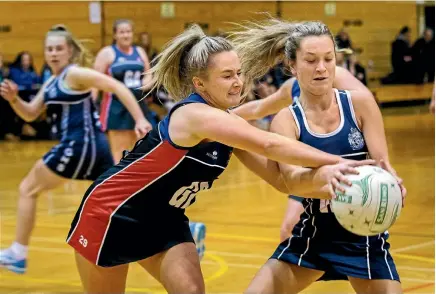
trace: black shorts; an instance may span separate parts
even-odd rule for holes
[[[109,267],[138,261],[147,258],[164,251],[178,244],[189,242],[194,242],[189,226],[189,221],[182,209],[171,207],[157,195],[148,193],[144,191],[132,194],[123,192],[129,189],[128,178],[125,185],[115,185],[108,183],[101,185],[106,179],[110,178],[117,166],[113,166],[96,180],[87,191],[71,225],[67,241],[77,252],[94,264],[105,267]]]

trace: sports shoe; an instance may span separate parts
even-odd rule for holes
[[[3,267],[13,272],[20,274],[24,274],[26,271],[27,266],[26,265],[26,259],[17,259],[14,255],[14,254],[10,248],[6,248],[8,249],[0,250],[0,267]]]
[[[191,233],[194,239],[196,245],[197,251],[201,260],[204,255],[205,250],[205,246],[204,241],[205,243],[206,226],[202,223],[190,222],[189,226],[190,226]]]

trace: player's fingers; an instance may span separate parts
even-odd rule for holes
[[[351,186],[352,186],[352,183],[342,172],[338,171],[335,173],[335,177],[337,181],[346,185]]]
[[[332,199],[335,199],[336,198],[336,194],[334,190],[333,186],[330,182],[328,185],[328,187],[329,193]]]
[[[371,159],[367,159],[365,160],[357,161],[347,162],[348,165],[354,167],[356,167],[366,165],[372,165],[376,164],[376,161]]]
[[[338,191],[342,193],[345,193],[345,189],[336,178],[332,178],[331,181],[331,183],[333,191]],[[337,194],[333,193],[335,194],[334,196]]]

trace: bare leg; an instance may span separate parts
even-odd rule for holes
[[[291,198],[289,200],[288,198],[288,203],[285,215],[282,224],[280,232],[280,242],[282,242],[287,239],[291,237],[293,228],[297,224],[300,219],[300,216],[304,211],[303,205],[298,201]]]
[[[298,266],[274,259],[270,259],[266,263],[258,272],[248,287],[248,289],[244,292],[248,294],[269,293],[298,293],[314,282],[323,275],[323,271],[314,270]]]
[[[203,277],[201,270],[199,257],[194,243],[188,243],[190,242],[177,245],[164,252],[155,255],[139,262],[140,265],[145,269],[164,286],[168,293],[205,293],[205,287]]]
[[[115,165],[119,162],[122,157],[123,150],[130,150],[134,145],[137,139],[134,130],[108,130],[108,136],[112,155],[114,159]]]
[[[115,293],[119,294],[125,292],[127,274],[128,272],[128,264],[112,267],[101,267],[94,264],[90,262],[75,251],[76,263],[85,293],[87,294],[108,293]]]
[[[64,183],[65,179],[57,175],[48,168],[45,165],[41,159],[39,159],[28,174],[19,185],[19,196],[17,216],[16,239],[17,242],[23,245],[29,245],[30,236],[34,226],[36,211],[36,205],[37,197],[40,192],[52,189]]]

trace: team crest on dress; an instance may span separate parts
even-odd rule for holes
[[[350,131],[350,133],[348,135],[348,139],[349,143],[353,150],[358,150],[363,148],[364,146],[364,138],[363,138],[361,133],[355,128],[351,128]]]
[[[49,98],[53,99],[54,98],[57,96],[57,89],[54,87],[53,87],[49,90],[48,94]]]

